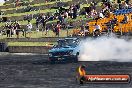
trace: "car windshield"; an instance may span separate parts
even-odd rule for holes
[[[58,43],[57,47],[62,47],[69,46],[73,46],[73,47],[77,45],[78,43],[78,41],[73,39],[67,39],[63,40],[59,40]]]
[[[76,46],[78,44],[77,40],[71,39],[66,39],[67,45],[70,46]]]
[[[66,46],[66,41],[64,40],[59,40],[58,43],[57,47],[62,47]]]

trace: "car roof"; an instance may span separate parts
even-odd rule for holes
[[[70,40],[77,40],[77,38],[66,38],[64,39],[60,39],[56,41],[59,41]]]
[[[78,38],[65,38],[65,40],[76,40]]]
[[[65,41],[65,39],[58,39],[60,40],[56,40],[59,41]]]

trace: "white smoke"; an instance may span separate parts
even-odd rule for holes
[[[80,50],[79,61],[114,61],[125,62],[132,61],[132,40],[126,41],[128,40],[122,39],[121,39],[113,37],[99,37],[101,38],[93,39],[86,39],[82,41],[81,42],[79,46]]]

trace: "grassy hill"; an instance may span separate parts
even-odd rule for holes
[[[26,25],[27,23],[28,22],[23,20],[24,16],[29,15],[30,15],[31,19],[32,19],[31,21],[34,25],[35,21],[34,17],[41,13],[47,14],[47,13],[51,14],[55,13],[56,9],[52,8],[53,7],[57,7],[58,5],[58,3],[59,3],[63,4],[67,9],[70,5],[78,3],[78,0],[62,0],[62,2],[55,2],[57,1],[55,0],[54,1],[45,3],[44,0],[38,0],[41,2],[39,2],[36,0],[30,0],[30,2],[26,2],[27,4],[19,6],[15,6],[15,3],[13,1],[15,0],[9,0],[9,1],[4,4],[5,5],[0,6],[1,12],[2,10],[5,14],[4,13],[3,17],[7,17],[9,19],[13,21],[17,20],[22,25]],[[89,3],[94,0],[88,0],[88,5],[87,2],[84,0],[80,2],[81,4],[81,8],[88,6],[89,6]],[[68,19],[68,22],[74,22],[80,20],[80,17],[82,17],[82,19],[84,18],[85,20],[85,16],[81,16],[79,17],[78,18],[74,20],[72,19]],[[28,5],[29,5],[34,9],[28,12],[25,12],[24,9],[26,9]],[[0,25],[0,29],[4,29],[3,28],[2,26],[6,24],[3,22],[1,22]],[[52,23],[56,23],[57,21],[58,20],[54,20],[49,22],[48,23],[48,24]],[[97,0],[100,1],[102,0]]]
[[[3,6],[3,3],[0,3],[0,6]]]

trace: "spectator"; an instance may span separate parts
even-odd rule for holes
[[[50,27],[48,26],[46,26],[45,29],[46,33],[45,34],[46,36],[48,32]]]
[[[41,21],[43,28],[44,29],[41,31],[46,31],[46,21],[48,20],[49,16],[47,17],[44,15],[41,16]]]
[[[85,27],[86,28],[84,29],[89,31],[89,24],[87,23]]]
[[[2,19],[3,22],[7,22],[7,17],[2,17],[3,21]]]
[[[46,4],[48,1],[49,0],[45,0]]]
[[[62,25],[63,29],[66,29],[67,27],[67,19],[69,19],[65,16],[63,16],[63,20],[64,18]]]
[[[75,5],[73,8],[73,19],[76,19],[77,15],[77,7]]]
[[[77,13],[79,16],[80,8],[80,2],[78,2],[75,6],[77,9]]]
[[[30,39],[31,37],[32,25],[30,22],[31,21],[28,21],[27,28],[27,34],[28,32]]]
[[[10,37],[10,33],[9,24],[10,23],[6,22],[5,26],[7,37]]]
[[[118,22],[117,17],[116,19],[115,15],[111,22],[113,24],[117,24]]]
[[[64,14],[64,17],[67,18],[68,16],[68,14],[67,10]]]
[[[89,32],[89,25],[88,22],[85,26],[84,32],[84,36],[88,36]]]
[[[9,27],[10,31],[10,36],[12,37],[14,29],[14,26],[13,21]]]
[[[91,9],[95,9],[94,10],[96,9],[95,3],[91,2],[90,5]]]
[[[95,26],[95,30],[93,31],[98,30],[100,31],[101,30],[100,25],[99,26],[96,22]]]
[[[59,38],[61,27],[60,22],[58,20],[56,27],[56,34]]]
[[[91,7],[89,6],[90,7],[85,7],[85,15],[88,17],[90,17],[91,13]]]
[[[82,36],[84,36],[85,32],[84,34],[84,25],[82,25],[81,28],[79,35]]]
[[[127,9],[129,6],[125,1],[123,4],[124,9]]]
[[[121,3],[117,3],[119,4],[119,9],[123,9],[123,5]]]
[[[130,0],[125,0],[126,4],[129,4]]]
[[[24,20],[28,20],[28,22],[30,18],[28,14],[25,16],[24,15]]]
[[[104,14],[107,10],[109,10],[108,6],[105,6],[102,11],[103,11]]]
[[[19,38],[20,26],[20,25],[17,21],[16,25],[16,29],[17,27],[16,32],[17,38]]]
[[[99,18],[104,18],[104,16],[102,12],[103,11],[99,12]]]
[[[63,18],[61,14],[58,16],[58,18],[59,20],[62,25],[64,19]]]
[[[40,20],[37,16],[36,21],[36,31],[39,31],[39,24]]]
[[[70,17],[73,18],[73,12],[74,14],[73,10],[74,6],[72,5],[71,4],[70,11]]]
[[[51,28],[54,33],[56,33],[56,29],[54,24],[53,25],[52,23]]]
[[[123,24],[128,23],[129,19],[127,15],[124,15],[124,18],[121,23],[125,23]]]
[[[74,27],[72,22],[70,22],[68,26],[68,30],[69,29]]]
[[[16,33],[17,27],[16,21],[13,25],[13,35],[17,34]]]
[[[91,12],[91,16],[94,20],[95,15],[97,14],[96,10],[93,9]]]

